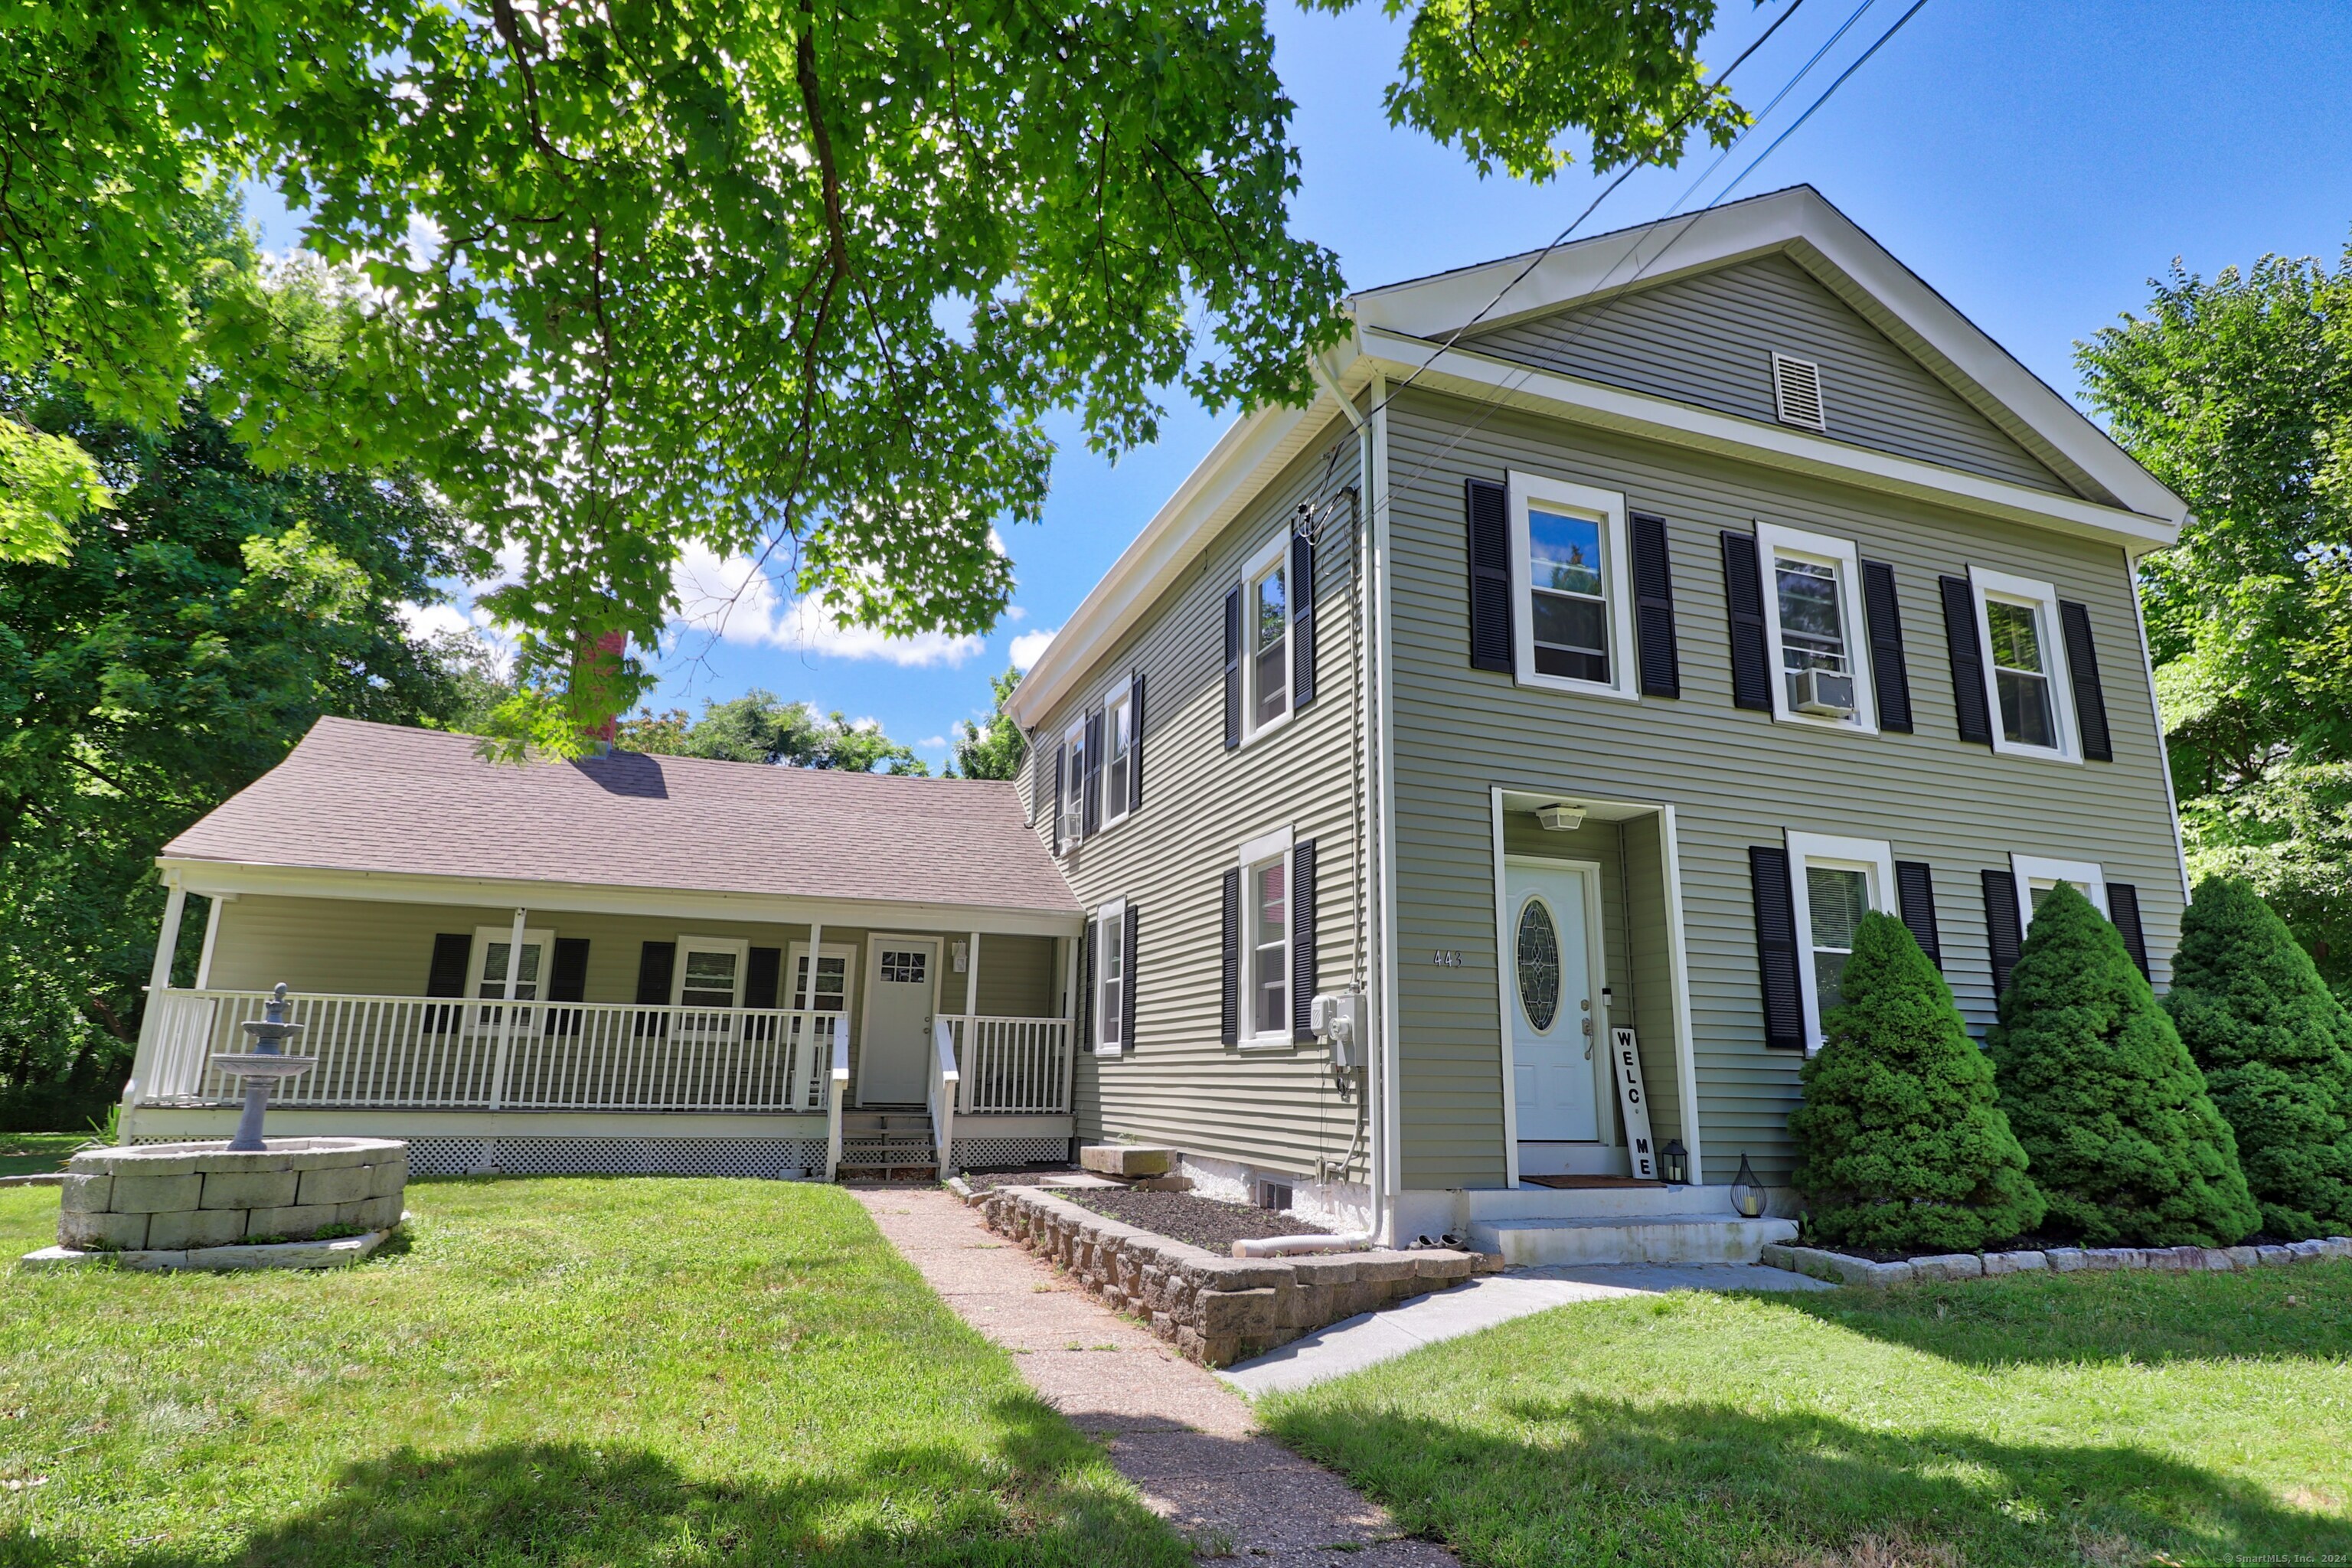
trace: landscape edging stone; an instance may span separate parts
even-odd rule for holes
[[[1914,1281],[1987,1278],[2032,1271],[2069,1272],[2137,1269],[2174,1272],[2230,1272],[2330,1259],[2352,1259],[2352,1237],[2339,1237],[2292,1243],[2212,1249],[2194,1247],[2022,1249],[2017,1251],[1947,1255],[1879,1263],[1837,1252],[1790,1243],[1765,1243],[1760,1264],[1837,1284],[1880,1288]]]

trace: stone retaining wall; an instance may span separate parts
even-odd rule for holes
[[[2210,1248],[2186,1247],[2165,1248],[2067,1248],[1934,1256],[1879,1263],[1821,1248],[1768,1243],[1761,1257],[1763,1264],[1836,1283],[1881,1287],[1910,1282],[1985,1278],[2035,1271],[2063,1272],[2140,1269],[2189,1272],[2230,1271],[2336,1258],[2352,1259],[2352,1238],[2338,1237],[2286,1244]]]
[[[1035,1187],[1005,1186],[970,1195],[992,1228],[1059,1265],[1113,1310],[1146,1320],[1153,1332],[1190,1358],[1216,1368],[1264,1352],[1339,1320],[1391,1305],[1498,1268],[1501,1260],[1485,1255],[1444,1249],[1343,1253],[1264,1259],[1233,1259],[1118,1222]]]
[[[405,1143],[392,1140],[321,1137],[271,1139],[264,1152],[232,1153],[217,1142],[145,1145],[87,1151],[70,1158],[60,1200],[59,1244],[72,1250],[173,1251],[236,1245],[257,1237],[294,1242],[342,1227],[376,1231],[400,1223],[407,1169]]]

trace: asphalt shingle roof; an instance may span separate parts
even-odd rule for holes
[[[165,858],[377,873],[515,879],[672,890],[942,903],[1075,915],[1079,907],[1046,848],[1024,822],[1021,799],[1011,783],[898,777],[617,752],[574,763],[496,763],[478,756],[473,737],[327,717],[320,721],[283,763],[165,846]]]

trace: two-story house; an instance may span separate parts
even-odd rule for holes
[[[1227,432],[1066,623],[1012,700],[1032,747],[1018,784],[849,777],[626,755],[517,770],[480,761],[464,739],[327,721],[278,769],[165,849],[173,902],[128,1109],[135,1138],[224,1131],[229,1089],[205,1064],[286,980],[320,1066],[285,1089],[284,1128],[411,1135],[420,1168],[814,1173],[996,1163],[1062,1155],[1073,1139],[1169,1143],[1202,1188],[1398,1237],[1466,1231],[1522,1258],[1733,1255],[1754,1239],[1732,1221],[1741,1160],[1777,1187],[1791,1164],[1785,1122],[1861,913],[1899,913],[1981,1029],[2042,890],[2071,880],[2108,912],[2160,986],[2186,884],[2134,584],[2134,558],[2174,542],[2184,504],[1819,195],[1804,188],[1353,296],[1349,338],[1315,361],[1312,401],[1250,413]],[[212,900],[194,988],[169,987],[185,898]]]
[[[1402,1237],[1478,1226],[1549,1233],[1601,1215],[1720,1213],[1742,1157],[1777,1184],[1792,1163],[1784,1123],[1861,912],[1899,913],[1982,1029],[2042,891],[2062,879],[2084,888],[2161,985],[2186,891],[2133,578],[2136,555],[2173,542],[2185,505],[1812,189],[1801,189],[1354,296],[1349,340],[1319,360],[1311,405],[1259,410],[1233,427],[1065,625],[1013,702],[1032,740],[1031,815],[1085,910],[1077,1132],[1173,1144],[1206,1190],[1282,1201]],[[1312,999],[1360,995],[1339,1065]],[[1524,1236],[1520,1256],[1580,1256],[1573,1236]],[[1640,1188],[1679,1157],[1700,1194]]]

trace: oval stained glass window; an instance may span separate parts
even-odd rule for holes
[[[1528,1022],[1538,1034],[1549,1030],[1557,1016],[1559,997],[1560,968],[1558,933],[1547,905],[1539,899],[1530,899],[1523,907],[1517,932],[1517,970],[1520,1001]]]

